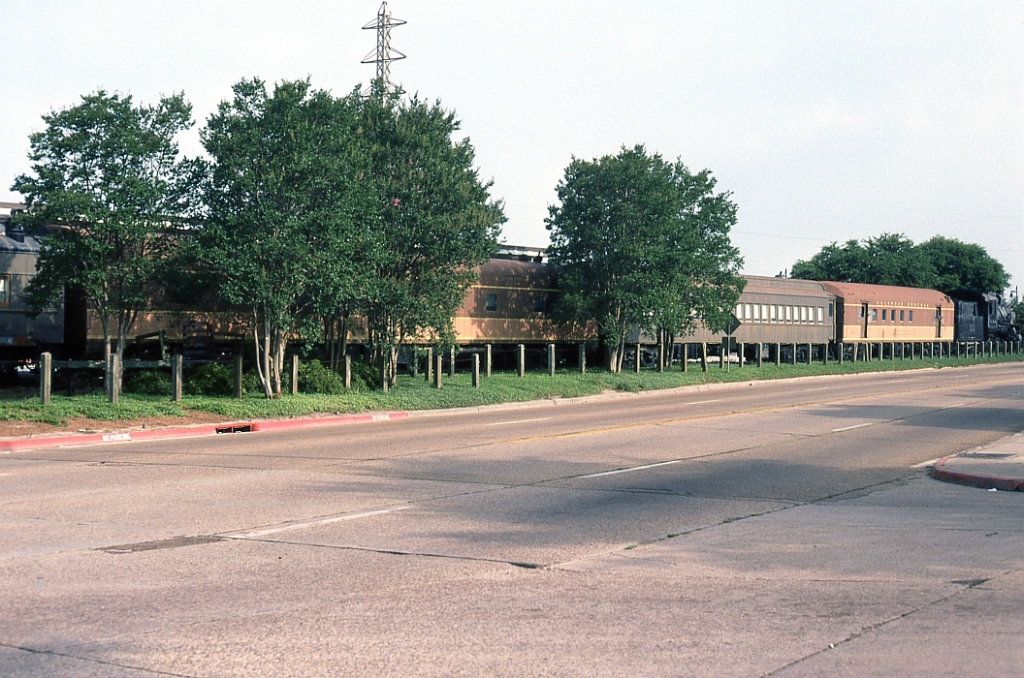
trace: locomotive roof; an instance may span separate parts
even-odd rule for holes
[[[933,306],[941,305],[946,307],[952,303],[950,298],[945,294],[936,290],[930,289],[857,283],[823,281],[824,288],[849,303],[894,304],[915,304]]]
[[[15,253],[25,253],[38,254],[40,247],[39,241],[36,237],[26,234],[24,238],[24,242],[20,242],[11,237],[4,232],[0,232],[0,252]]]

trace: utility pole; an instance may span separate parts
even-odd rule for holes
[[[390,62],[406,58],[405,54],[391,47],[391,28],[406,24],[407,22],[393,17],[386,1],[381,3],[376,19],[365,25],[363,30],[377,30],[377,41],[376,50],[368,54],[360,63],[367,64],[376,64],[376,80],[382,88],[382,94],[386,94],[392,87],[390,80]]]

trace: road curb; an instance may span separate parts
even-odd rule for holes
[[[0,454],[33,449],[77,447],[113,443],[137,442],[210,436],[229,433],[249,432],[254,433],[357,424],[406,419],[409,415],[408,411],[284,420],[249,421],[228,422],[221,424],[94,434],[29,438],[0,441]]]
[[[981,488],[1005,491],[1024,491],[1024,478],[1017,478],[952,471],[945,466],[947,461],[959,455],[953,455],[939,460],[932,466],[931,474],[933,478],[947,482]]]

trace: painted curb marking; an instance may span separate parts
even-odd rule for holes
[[[102,434],[93,434],[44,438],[34,438],[0,441],[0,454],[30,449],[80,447],[108,443],[121,443],[201,437],[240,432],[266,432],[399,420],[407,418],[408,412],[382,413],[306,419],[227,423],[215,425]]]
[[[1024,491],[1024,478],[1016,478],[959,472],[951,470],[945,467],[946,462],[956,457],[954,456],[939,459],[933,466],[931,472],[932,477],[942,481],[975,487],[1008,491]]]

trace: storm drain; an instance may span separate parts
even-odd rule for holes
[[[211,535],[204,536],[184,536],[167,539],[104,547],[97,550],[112,554],[123,554],[165,549],[170,549],[225,541],[222,537]]]
[[[235,425],[219,427],[214,428],[217,434],[238,433],[243,433],[252,432],[252,426],[250,423],[245,425]]]

